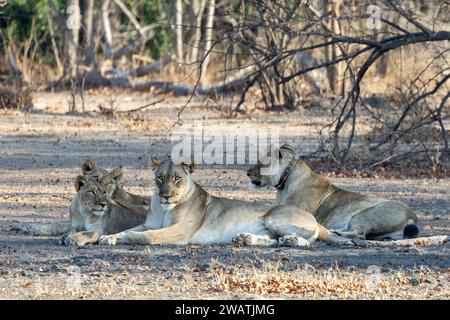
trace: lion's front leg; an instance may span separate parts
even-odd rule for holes
[[[186,239],[186,237],[181,225],[177,224],[165,228],[154,230],[149,230],[141,232],[132,231],[128,231],[123,234],[123,236],[117,238],[116,242],[126,244],[148,245],[165,244],[187,244],[190,239]]]
[[[115,245],[118,243],[124,243],[122,239],[127,232],[141,232],[146,230],[146,229],[145,225],[140,225],[135,227],[119,233],[108,235],[104,235],[100,236],[99,241],[98,239],[99,244],[111,245]],[[120,239],[119,241],[117,240]]]
[[[115,244],[120,244],[141,245],[148,245],[152,244],[151,239],[147,236],[146,238],[145,232],[131,231],[127,231],[116,237],[115,238]]]
[[[100,234],[98,231],[83,231],[85,232],[80,232],[71,234],[67,234],[62,237],[61,236],[60,242],[61,244],[70,245],[82,246],[88,244],[92,244],[97,242],[99,238]]]

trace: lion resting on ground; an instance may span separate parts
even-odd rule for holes
[[[70,210],[70,216],[71,226],[68,234],[64,235],[61,242],[65,244],[71,244],[81,246],[87,244],[96,243],[99,237],[106,234],[114,234],[121,231],[126,230],[141,224],[145,221],[146,213],[140,212],[135,212],[114,203],[114,201],[108,201],[107,192],[101,183],[88,179],[84,176],[78,176],[75,184],[77,192],[77,196],[72,203]]]
[[[199,185],[192,180],[189,174],[193,172],[193,166],[184,164],[175,165],[170,158],[160,162],[152,158],[155,174],[156,188],[151,201],[151,209],[144,224],[130,230],[113,235],[100,236],[99,243],[114,245],[118,243],[147,245],[148,244],[228,244],[233,243],[241,245],[271,245],[278,244],[296,246],[308,246],[317,239],[330,242],[345,244],[353,244],[350,240],[336,235],[319,225],[311,214],[294,206],[283,206],[273,207],[268,205],[221,198],[210,195]]]
[[[292,147],[284,144],[279,151],[279,162],[278,171],[273,175],[261,175],[261,169],[270,167],[270,163],[263,164],[259,163],[248,170],[247,174],[254,186],[259,187],[271,186],[278,188],[277,200],[280,205],[292,205],[313,214],[317,221],[325,227],[342,236],[377,240],[385,238],[416,237],[420,231],[415,224],[417,217],[411,209],[401,202],[382,199],[344,190],[331,184],[327,179],[318,175],[302,160],[296,157]]]
[[[75,187],[77,191],[77,195],[71,203],[70,212],[70,221],[66,221],[40,225],[30,225],[36,227],[39,234],[52,235],[59,235],[64,234],[60,242],[63,244],[69,244],[81,246],[87,244],[96,243],[100,236],[106,234],[113,234],[136,226],[141,224],[145,221],[146,213],[132,211],[114,203],[108,200],[107,192],[102,184],[81,175],[76,178]]]
[[[109,199],[110,205],[114,210],[114,214],[120,209],[125,212],[131,212],[133,216],[138,215],[144,219],[149,209],[149,201],[143,197],[126,192],[119,183],[123,176],[122,168],[116,168],[109,172],[103,168],[98,168],[94,161],[90,160],[86,160],[82,166],[82,172],[86,180],[92,181],[100,185],[105,192],[105,196]],[[17,228],[13,228],[13,230],[22,231],[33,235],[44,236],[55,236],[83,230],[84,221],[80,218],[90,216],[84,212],[83,205],[78,194],[73,200],[70,209],[70,220],[61,221],[44,224],[26,224]],[[79,175],[76,184],[77,193],[78,191],[78,181],[81,179]],[[126,228],[118,231],[126,230]]]

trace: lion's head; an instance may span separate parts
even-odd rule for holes
[[[75,184],[75,188],[78,194],[78,198],[80,199],[85,212],[90,212],[94,215],[100,217],[104,215],[107,211],[108,207],[107,202],[107,192],[102,184],[96,181],[89,179],[86,176],[80,175],[76,179]]]
[[[110,173],[106,170],[98,167],[95,161],[87,159],[81,166],[82,174],[92,180],[99,182],[103,185],[106,190],[109,197],[111,197],[116,189],[120,181],[123,177],[123,171],[121,167],[113,169]]]
[[[151,165],[155,174],[156,193],[158,194],[160,202],[163,207],[171,208],[177,205],[188,192],[193,184],[189,174],[193,172],[193,164],[189,165],[184,163],[176,164],[172,161],[170,157],[161,161],[151,156]]]
[[[290,145],[286,144],[279,148],[279,150],[275,149],[275,153],[278,153],[278,165],[276,166],[272,163],[273,159],[268,157],[263,159],[247,171],[247,176],[250,178],[252,185],[259,188],[267,186],[276,186],[278,185],[283,174],[289,164],[294,157],[295,153],[293,149]],[[274,170],[268,169],[273,165]]]

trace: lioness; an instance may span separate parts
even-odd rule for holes
[[[116,243],[137,244],[145,245],[150,244],[227,244],[234,243],[244,245],[273,245],[277,243],[295,246],[308,246],[317,239],[338,243],[353,244],[350,240],[336,235],[319,225],[311,214],[294,206],[280,206],[273,208],[268,205],[247,202],[216,197],[209,194],[199,185],[193,181],[190,175],[193,171],[193,165],[179,164],[174,164],[170,158],[161,162],[151,157],[152,164],[155,174],[156,188],[151,201],[151,209],[144,224],[130,230],[113,235],[100,236],[99,243],[115,245]]]
[[[259,163],[248,170],[247,173],[253,185],[259,188],[267,186],[278,188],[277,197],[278,203],[284,205],[293,205],[308,212],[312,213],[319,223],[342,236],[363,239],[373,239],[378,240],[383,238],[416,237],[420,229],[414,224],[417,218],[413,211],[407,206],[401,202],[382,199],[344,190],[332,184],[325,178],[318,175],[302,160],[296,157],[291,145],[283,145],[279,150],[279,164],[277,173],[273,175],[261,175],[261,168],[271,166],[270,160],[263,164]]]

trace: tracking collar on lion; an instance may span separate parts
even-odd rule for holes
[[[238,245],[273,245],[278,244],[294,246],[308,246],[317,239],[330,242],[346,244],[353,244],[350,240],[334,234],[320,225],[310,213],[293,206],[273,206],[265,204],[217,197],[210,194],[191,178],[190,174],[193,170],[193,162],[189,165],[184,163],[176,164],[170,158],[160,161],[151,157],[151,164],[155,177],[155,187],[151,204],[151,209],[148,214],[145,223],[130,230],[113,235],[105,235],[99,238],[100,243],[113,245],[119,243],[148,245],[149,244],[229,244],[234,243]]]
[[[417,237],[419,230],[415,222],[417,218],[413,211],[402,202],[384,199],[345,190],[334,185],[327,179],[317,174],[300,158],[296,156],[291,146],[285,144],[279,149],[280,157],[278,163],[278,173],[265,174],[263,169],[272,165],[270,161],[252,167],[246,172],[255,187],[273,186],[277,188],[277,202],[281,205],[293,205],[314,215],[319,223],[329,229],[333,229],[341,235],[363,239],[376,239],[406,237]]]
[[[280,190],[284,188],[284,186],[285,182],[290,175],[293,170],[294,169],[296,164],[299,159],[294,153],[294,155],[292,159],[284,171],[279,180],[278,184],[275,185],[275,188]]]

